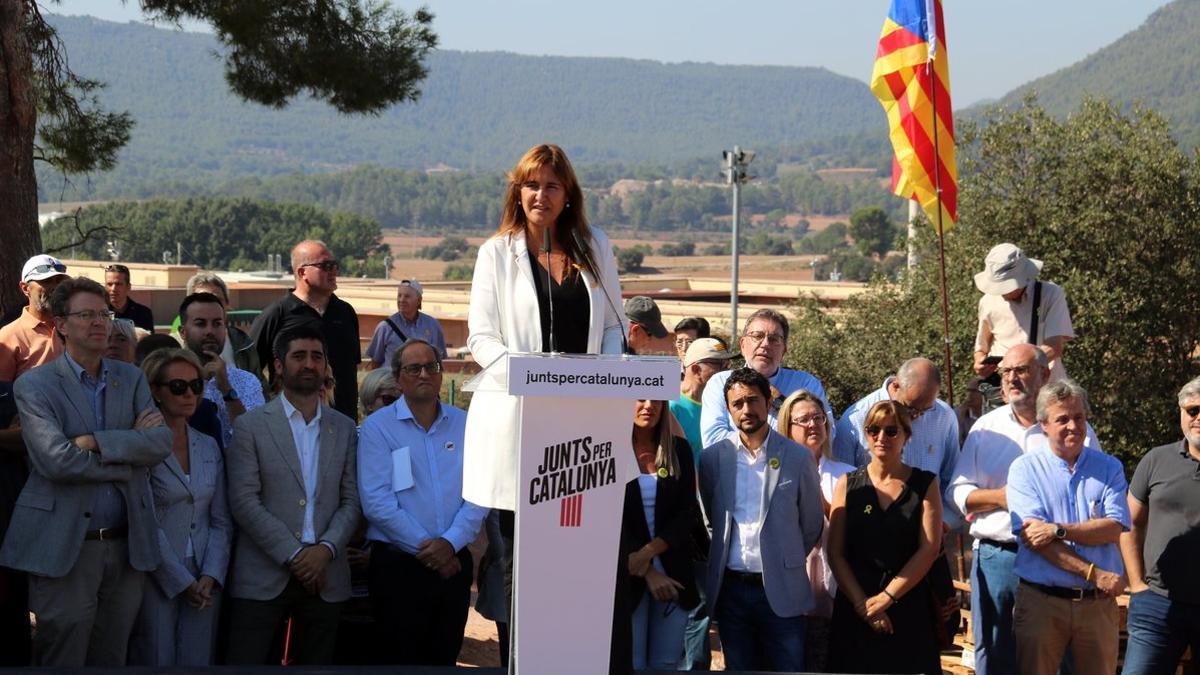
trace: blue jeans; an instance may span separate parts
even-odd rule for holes
[[[1200,605],[1173,601],[1153,591],[1148,590],[1131,595],[1127,618],[1128,639],[1123,675],[1163,674],[1173,675],[1186,648],[1191,645],[1193,655],[1200,654]]]
[[[971,596],[972,621],[975,650],[975,670],[978,675],[986,675],[990,672],[1002,675],[1016,672],[1016,646],[1012,621],[1017,578],[1014,572],[1016,553],[982,540],[975,554],[971,576],[973,586]]]
[[[727,670],[750,671],[796,672],[804,670],[804,650],[805,616],[779,617],[771,609],[763,587],[759,584],[751,583],[726,575],[720,590],[715,613]]]
[[[707,562],[695,562],[695,573],[696,585],[701,603],[689,613],[684,635],[684,655],[677,668],[682,671],[708,671],[711,666],[711,653],[709,639],[710,618],[707,609],[707,594],[705,588],[707,569]]]
[[[647,670],[670,671],[675,669],[682,655],[684,631],[689,614],[673,602],[658,602],[647,592],[642,597],[632,615],[633,649],[633,669],[638,670]]]

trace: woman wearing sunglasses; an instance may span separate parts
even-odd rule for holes
[[[226,501],[226,479],[222,456],[214,438],[189,428],[187,423],[204,391],[201,363],[192,352],[179,349],[162,349],[149,354],[141,365],[166,424],[174,433],[172,455],[149,472],[159,530],[159,545],[162,561],[145,588],[141,610],[130,651],[131,665],[211,665],[218,603],[229,560],[233,526]]]
[[[813,591],[814,610],[806,616],[804,652],[806,669],[816,672],[823,672],[828,661],[830,625],[837,585],[828,562],[829,514],[836,484],[842,476],[854,470],[853,466],[832,459],[832,421],[825,412],[823,400],[807,390],[801,389],[787,397],[781,405],[778,418],[778,432],[810,450],[818,470],[822,504],[826,518],[822,538],[809,554],[807,560],[808,577]]]
[[[900,460],[903,448],[911,434],[911,417],[905,405],[889,400],[876,403],[867,413],[864,424],[870,457],[869,463],[838,480],[831,506],[829,544],[829,560],[838,588],[834,604],[831,630],[830,669],[835,672],[880,673],[941,673],[933,598],[925,577],[941,546],[942,507],[936,474],[907,466]]]
[[[626,485],[621,533],[622,555],[629,578],[627,588],[632,619],[633,669],[676,670],[683,654],[684,634],[689,612],[700,603],[693,570],[695,547],[693,536],[699,516],[695,474],[690,446],[663,401],[638,400],[634,406],[632,448],[641,472],[637,478]]]

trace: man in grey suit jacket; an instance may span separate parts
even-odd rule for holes
[[[325,344],[322,334],[313,326],[301,325],[281,331],[275,343],[275,370],[282,380],[282,394],[264,406],[239,417],[235,422],[233,442],[226,457],[230,510],[240,530],[234,548],[230,590],[232,598],[230,636],[227,664],[265,664],[277,627],[289,614],[294,620],[291,640],[293,661],[300,664],[326,664],[332,662],[341,605],[350,596],[350,575],[345,548],[361,517],[356,480],[356,427],[354,421],[320,402],[320,389],[326,369]]]
[[[170,455],[173,436],[155,407],[142,371],[123,363],[102,358],[113,315],[106,306],[103,286],[81,277],[61,282],[50,299],[57,329],[65,338],[65,355],[30,371],[15,382],[15,392],[31,468],[30,476],[19,497],[0,555],[0,565],[29,572],[30,607],[37,617],[34,665],[65,667],[125,665],[126,648],[142,597],[145,572],[155,569],[160,561],[147,469]]]
[[[712,528],[707,579],[709,609],[718,624],[727,670],[804,671],[804,614],[814,607],[806,566],[807,556],[819,540],[824,520],[817,470],[809,451],[774,431],[767,425],[771,383],[754,369],[744,368],[734,371],[724,384],[727,407],[739,433],[704,449],[700,459],[700,495]]]

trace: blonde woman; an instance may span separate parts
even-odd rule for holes
[[[854,470],[852,466],[832,459],[832,436],[833,422],[826,413],[823,400],[811,392],[802,389],[787,397],[781,405],[778,420],[778,432],[811,451],[818,472],[822,503],[826,519],[821,539],[807,557],[808,576],[813,590],[814,610],[806,616],[805,655],[806,668],[815,672],[824,672],[828,659],[830,624],[837,585],[828,561],[829,513],[836,483],[844,475]]]

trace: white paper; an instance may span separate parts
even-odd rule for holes
[[[392,464],[392,486],[395,493],[412,487],[414,483],[412,472],[410,454],[410,450],[408,446],[396,449],[391,452]]]

